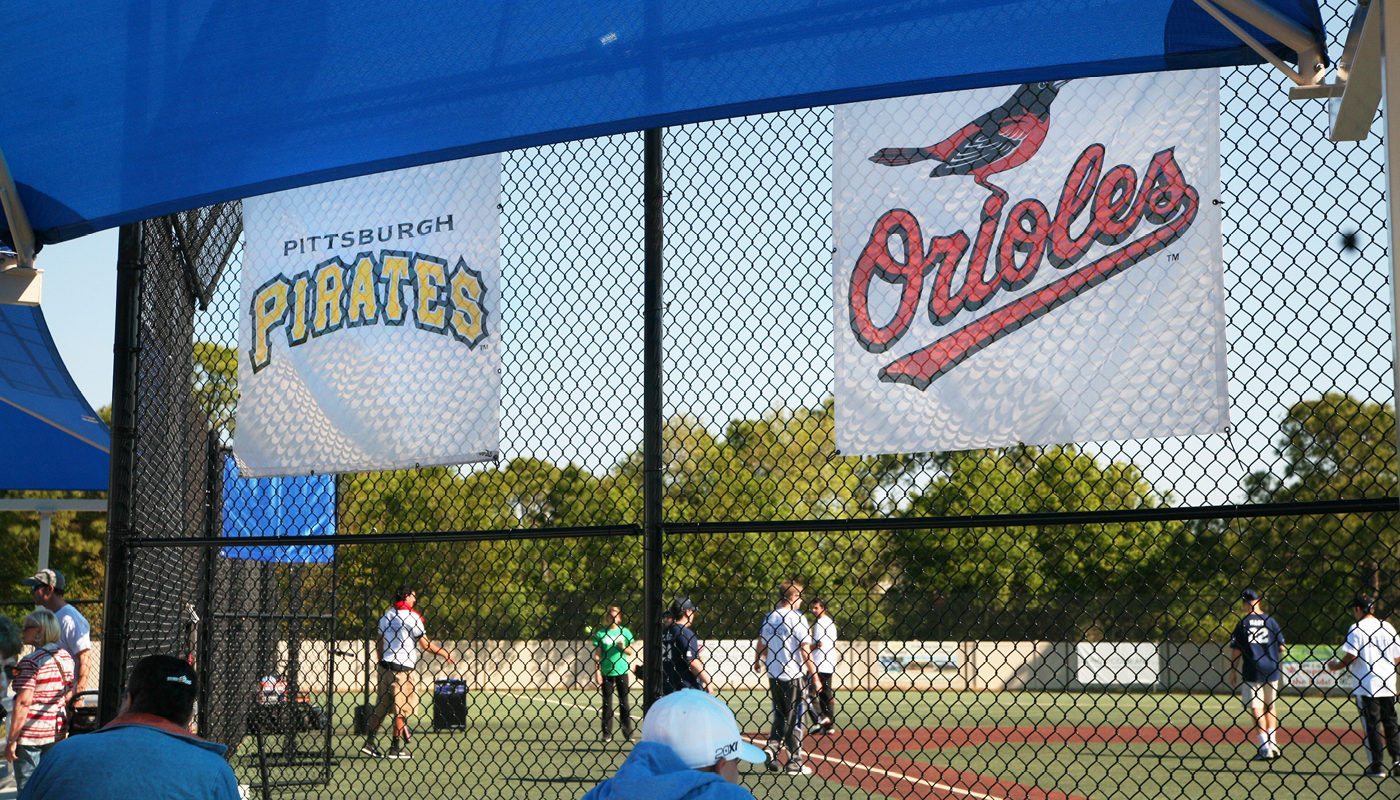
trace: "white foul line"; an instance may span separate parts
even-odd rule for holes
[[[987,794],[910,776],[900,772],[895,772],[878,767],[873,767],[860,763],[809,752],[805,758],[815,758],[844,765],[898,780],[905,781],[935,789],[984,800],[1007,800],[1001,796]],[[757,737],[744,737],[749,739],[751,743],[758,744],[761,740]]]
[[[526,695],[526,698],[532,701],[547,703],[559,706],[577,709],[592,712],[598,712],[597,708],[590,706],[584,706],[572,703],[564,702],[546,698],[538,698],[532,695]]]
[[[842,759],[809,752],[806,757],[844,765],[898,780],[905,781],[954,794],[986,800],[1007,800],[1003,796],[993,795],[914,777],[905,774]],[[530,700],[592,712],[596,712],[597,708],[545,698],[538,698],[532,695],[526,695]],[[756,745],[767,741],[758,737],[743,737]]]

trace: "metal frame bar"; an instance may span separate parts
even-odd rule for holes
[[[388,544],[411,543],[532,540],[538,539],[631,536],[641,535],[643,529],[636,525],[599,526],[555,528],[439,531],[350,534],[304,537],[255,536],[230,538],[217,536],[196,538],[174,537],[144,537],[127,542],[129,548],[200,546],[233,547],[238,548],[261,546],[332,546],[348,544]]]
[[[1380,7],[1379,42],[1381,89],[1384,105],[1384,139],[1387,210],[1386,219],[1389,230],[1389,244],[1392,335],[1392,370],[1396,403],[1400,403],[1400,326],[1400,272],[1397,268],[1396,248],[1400,246],[1400,231],[1397,227],[1397,194],[1400,190],[1400,151],[1396,151],[1400,144],[1400,115],[1394,113],[1395,92],[1400,83],[1400,57],[1390,58],[1390,47],[1400,48],[1400,4],[1395,0],[1375,0]]]
[[[1126,524],[1147,522],[1386,513],[1400,512],[1400,498],[1386,497],[1326,501],[1155,508],[1024,514],[775,521],[743,521],[704,523],[671,522],[660,525],[666,534],[745,533],[888,530],[921,530],[997,527],[1008,528],[1094,524]],[[364,545],[413,543],[594,537],[622,537],[646,535],[642,527],[631,525],[584,528],[543,528],[530,530],[468,531],[317,536],[314,543],[329,545]],[[143,538],[128,543],[131,549],[152,547],[285,546],[290,543],[287,537],[264,536],[260,537],[218,538]]]
[[[7,224],[16,252],[16,260],[13,268],[33,271],[35,260],[35,245],[34,234],[2,150],[0,150],[0,205],[5,215]],[[6,265],[0,264],[0,270],[6,269]]]
[[[973,527],[1004,528],[1066,526],[1090,524],[1126,524],[1147,522],[1350,514],[1393,513],[1400,511],[1400,498],[1387,498],[1308,502],[1133,509],[1129,510],[962,516],[874,518],[849,520],[800,520],[763,522],[671,523],[665,526],[668,533],[685,534],[723,533],[750,533],[960,529]]]
[[[1259,55],[1286,75],[1298,86],[1320,85],[1326,73],[1326,56],[1321,44],[1315,41],[1310,32],[1271,8],[1253,0],[1194,0],[1198,5]],[[1298,54],[1298,69],[1294,70],[1244,29],[1231,15],[1266,33]]]
[[[1381,42],[1382,14],[1378,8],[1372,14],[1372,4],[1367,0],[1360,0],[1352,21],[1342,55],[1338,63],[1338,84],[1341,91],[1332,95],[1329,101],[1329,137],[1331,141],[1362,141],[1368,137],[1381,101],[1382,86],[1381,65]]]
[[[11,512],[20,512],[27,511],[45,513],[60,511],[95,512],[106,512],[109,507],[109,501],[104,499],[14,498],[0,498],[0,511]]]

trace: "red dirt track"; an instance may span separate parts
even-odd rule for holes
[[[816,776],[858,789],[896,797],[947,800],[1082,800],[1082,797],[1002,778],[915,761],[912,756],[922,751],[994,744],[1141,744],[1244,744],[1247,732],[1241,727],[1197,727],[1046,726],[890,729],[839,731],[822,737],[808,737],[808,762]],[[1297,729],[1280,731],[1282,744],[1355,745],[1362,741],[1359,732],[1343,729]],[[747,734],[750,739],[762,745],[765,735]]]

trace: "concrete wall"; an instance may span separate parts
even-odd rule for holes
[[[1101,691],[1102,686],[1085,686],[1076,682],[1076,644],[1067,642],[1027,641],[859,641],[842,643],[837,679],[841,689],[928,691]],[[594,670],[591,647],[583,640],[499,641],[442,642],[458,657],[455,665],[426,654],[419,663],[419,678],[426,683],[439,678],[464,678],[473,690],[549,690],[593,687]],[[1229,653],[1221,644],[1162,644],[1158,646],[1158,683],[1148,689],[1189,692],[1228,692]],[[338,691],[362,691],[365,641],[348,640],[335,643],[333,662],[329,643],[308,641],[301,646],[301,685],[307,691],[324,691],[333,664],[333,684]],[[763,689],[767,679],[752,671],[753,643],[749,640],[712,640],[704,642],[706,667],[716,685],[732,689]],[[279,665],[286,665],[287,647],[279,646]]]

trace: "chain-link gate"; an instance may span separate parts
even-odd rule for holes
[[[643,594],[648,555],[659,555],[664,600],[689,599],[708,688],[731,706],[750,740],[769,745],[777,702],[754,644],[786,581],[801,581],[800,612],[837,650],[819,669],[832,691],[793,694],[800,743],[783,738],[775,770],[751,769],[741,779],[757,796],[908,797],[1393,796],[1395,784],[1362,780],[1365,744],[1346,676],[1326,669],[1354,618],[1347,601],[1359,592],[1391,601],[1397,568],[1396,462],[1381,142],[1328,145],[1321,104],[1290,104],[1267,67],[1222,71],[1222,202],[1233,429],[1220,436],[877,457],[839,456],[833,443],[831,292],[831,108],[815,108],[664,131],[663,408],[644,419],[645,136],[640,133],[512,152],[503,157],[502,438],[498,464],[336,476],[334,557],[323,562],[247,558],[219,543],[223,454],[236,421],[239,203],[149,221],[122,234],[127,374],[117,376],[116,439],[130,442],[129,480],[114,490],[106,649],[108,689],[140,654],[169,651],[194,658],[205,680],[198,719],[202,735],[230,745],[233,767],[254,794],[294,797],[577,797],[617,769],[639,729],[644,681],[662,673],[640,663],[663,609]],[[1263,748],[1240,696],[1229,645],[1247,587],[1258,591],[1288,640],[1277,725]],[[431,649],[405,678],[382,670],[374,632],[410,588]],[[655,495],[645,492],[647,423],[660,424]],[[661,552],[646,552],[647,500],[659,501]],[[389,691],[413,710],[401,732],[379,702]],[[1335,239],[1352,229],[1359,250],[1341,251]],[[623,665],[604,650],[631,638]]]

